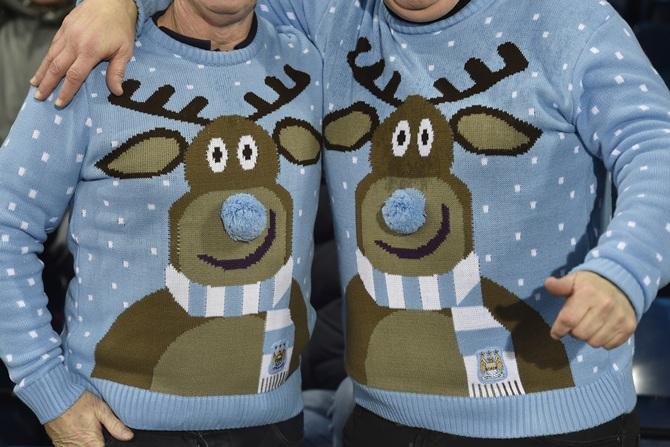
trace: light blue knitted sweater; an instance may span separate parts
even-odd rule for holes
[[[105,64],[95,68],[71,106],[58,111],[51,102],[36,102],[29,96],[0,152],[0,355],[17,385],[15,392],[45,422],[61,415],[86,389],[101,397],[128,427],[139,429],[166,430],[211,430],[262,425],[287,420],[302,411],[299,358],[315,319],[309,303],[312,236],[321,171],[320,158],[321,58],[311,43],[293,28],[273,26],[261,18],[255,40],[246,48],[229,52],[204,51],[173,40],[148,20],[129,66],[124,97],[109,96],[105,83]],[[69,245],[75,259],[76,276],[68,289],[65,332],[60,336],[52,330],[41,280],[42,266],[37,257],[47,233],[55,229],[68,208],[71,212]]]
[[[634,408],[635,396],[631,368],[634,340],[615,350],[594,349],[570,336],[554,343],[547,334],[564,301],[548,295],[542,284],[546,277],[585,269],[604,276],[626,293],[640,319],[670,275],[670,94],[638,45],[631,29],[605,0],[474,0],[452,17],[429,24],[409,24],[390,14],[381,0],[259,0],[259,12],[273,22],[297,26],[311,38],[324,57],[325,136],[328,144],[325,165],[336,222],[341,272],[347,296],[347,364],[356,385],[356,402],[381,416],[404,424],[467,436],[505,438],[547,435],[581,430],[600,424]],[[613,220],[603,214],[608,172],[619,193]],[[167,6],[165,0],[141,0],[140,16]]]

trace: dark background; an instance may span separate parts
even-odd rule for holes
[[[327,196],[322,195],[322,208],[317,219],[316,239],[317,245],[313,276],[314,287],[312,302],[320,315],[313,339],[303,359],[304,388],[335,389],[345,376],[342,358],[344,346],[340,321],[341,309],[340,287],[337,278],[336,254]],[[639,409],[642,423],[643,447],[670,447],[670,342],[670,291],[667,287],[659,296],[652,308],[643,319],[636,337],[636,356],[634,374],[639,396]],[[659,72],[670,86],[670,0],[610,0],[632,26],[646,52]],[[40,425],[29,410],[12,395],[12,386],[3,367],[0,363],[0,446],[39,446],[50,445]],[[58,329],[62,323],[62,306],[66,285],[72,274],[72,261],[54,235],[47,245],[48,249],[43,257],[46,264],[45,283],[52,302],[50,307],[54,316],[54,324]]]

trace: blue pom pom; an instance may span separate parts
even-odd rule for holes
[[[393,231],[399,234],[406,235],[412,234],[419,230],[425,223],[426,219],[425,211],[426,205],[425,196],[421,191],[412,188],[396,190],[389,199],[387,199],[382,209],[382,215],[387,226]]]
[[[221,217],[226,231],[231,238],[236,241],[249,242],[259,237],[265,229],[267,225],[267,211],[264,205],[259,202],[255,197],[249,194],[242,193],[231,196],[224,202],[221,213]]]

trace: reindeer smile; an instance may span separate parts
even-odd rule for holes
[[[442,207],[442,222],[435,236],[425,244],[417,248],[412,249],[395,247],[388,244],[380,240],[376,240],[375,244],[388,252],[397,256],[402,259],[412,259],[414,260],[423,258],[432,254],[443,244],[450,232],[450,219],[449,208],[443,204]]]
[[[273,210],[269,210],[269,225],[268,232],[263,242],[254,252],[243,258],[225,260],[219,259],[209,255],[204,254],[198,255],[198,258],[203,261],[212,266],[226,270],[235,270],[244,269],[260,261],[271,248],[276,238],[276,214]]]

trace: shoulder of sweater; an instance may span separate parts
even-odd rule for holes
[[[569,67],[574,65],[587,46],[590,40],[600,27],[610,19],[619,18],[617,11],[605,0],[497,0],[496,9],[510,16],[509,19],[519,25],[525,21],[526,25],[518,27],[517,35],[528,56],[544,67],[546,72],[556,74],[559,78],[571,71],[564,71],[563,66]],[[561,41],[561,45],[551,45],[551,42]],[[551,51],[545,51],[550,44]]]
[[[530,12],[542,14],[541,18],[548,27],[554,29],[559,29],[564,28],[570,24],[566,22],[572,20],[589,27],[592,31],[609,19],[614,16],[618,16],[617,12],[606,0],[562,0],[558,1],[546,0],[539,1],[535,0],[524,0],[518,3]]]

